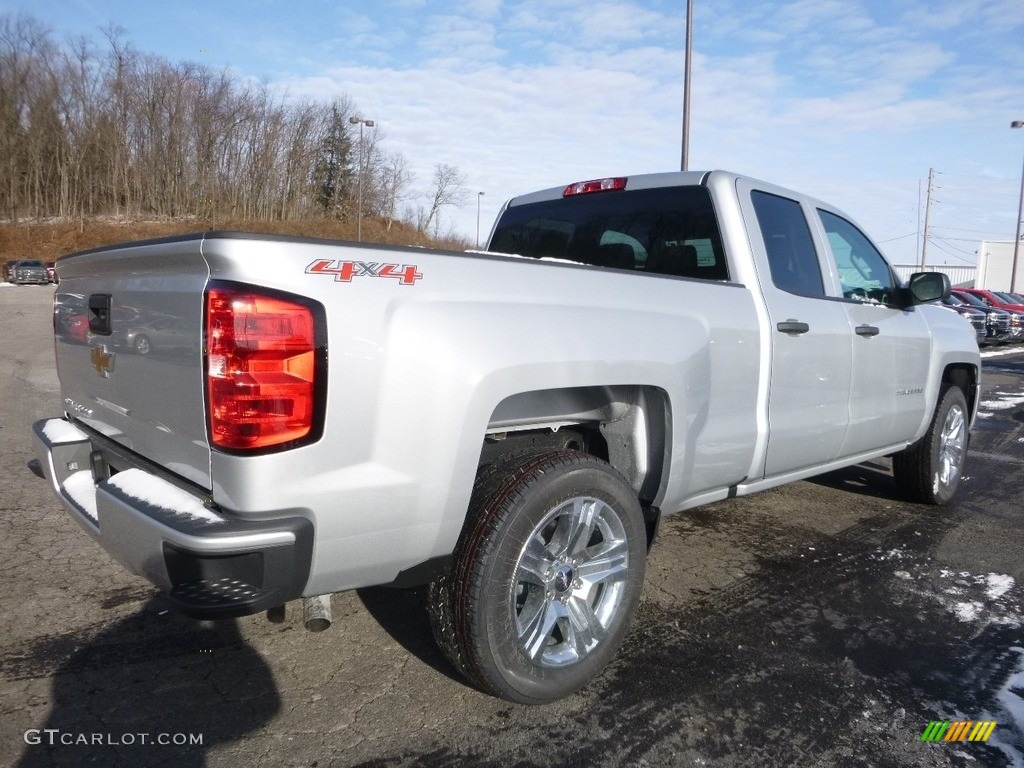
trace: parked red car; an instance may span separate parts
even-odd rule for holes
[[[956,289],[965,293],[969,293],[979,298],[990,306],[1001,309],[1024,311],[1024,303],[1017,303],[1007,301],[1003,294],[985,289],[973,288]]]

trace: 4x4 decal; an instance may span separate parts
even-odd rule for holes
[[[304,271],[308,274],[322,274],[333,275],[336,282],[351,282],[354,277],[367,277],[390,278],[398,279],[400,285],[412,285],[424,275],[418,271],[417,265],[400,265],[393,263],[385,263],[320,259],[309,264]]]

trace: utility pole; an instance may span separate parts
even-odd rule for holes
[[[1022,168],[1021,190],[1017,218],[1017,222],[1012,261],[1011,271],[1010,292],[1016,292],[1016,277],[1021,237],[1021,226],[1022,214],[1024,214],[1024,168]],[[1011,123],[1011,128],[1015,129],[1024,127],[1024,120],[1018,120]]]
[[[929,168],[929,172],[927,198],[925,212],[924,233],[921,253],[920,270],[924,271],[926,263],[926,256],[929,234],[929,223],[933,184],[934,169]]]
[[[921,206],[922,186],[922,182],[919,178],[918,183],[917,210],[916,221],[918,227],[917,232],[916,245],[916,249],[920,250],[921,244]]]
[[[479,191],[477,199],[477,211],[476,234],[476,248],[479,249],[480,245],[480,208],[482,196],[485,194],[483,191]]]
[[[686,0],[685,62],[684,83],[684,95],[682,132],[681,171],[687,171],[689,163],[690,106],[691,76],[692,32],[692,0]]]

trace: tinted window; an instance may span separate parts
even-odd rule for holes
[[[808,296],[821,296],[825,294],[818,260],[810,231],[800,205],[797,201],[758,191],[752,191],[751,198],[767,253],[773,283],[780,289],[791,293]]]
[[[704,187],[688,186],[577,195],[556,200],[512,206],[502,214],[489,247],[492,251],[517,254],[533,258],[554,257],[599,266],[713,280],[728,280],[728,271],[718,225],[708,190]]]
[[[988,305],[978,297],[968,293],[959,293],[955,296],[964,302],[972,306],[983,308],[983,309],[988,307]]]
[[[888,264],[876,248],[854,225],[842,218],[826,211],[819,210],[819,215],[828,237],[830,249],[838,271],[844,297],[864,302],[887,304],[891,303],[896,283]]]

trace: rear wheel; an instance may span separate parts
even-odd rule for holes
[[[470,681],[491,694],[522,703],[535,704],[550,701],[579,690],[605,667],[622,641],[639,599],[645,574],[646,536],[642,513],[634,491],[612,467],[591,455],[567,451],[536,456],[482,471],[471,502],[469,521],[457,548],[451,570],[432,583],[429,591],[432,626],[441,649]]]
[[[946,504],[954,495],[961,480],[969,440],[968,429],[968,409],[964,393],[959,387],[947,386],[942,392],[929,428],[922,439],[893,457],[893,472],[897,484],[908,498],[914,501],[938,505]]]

